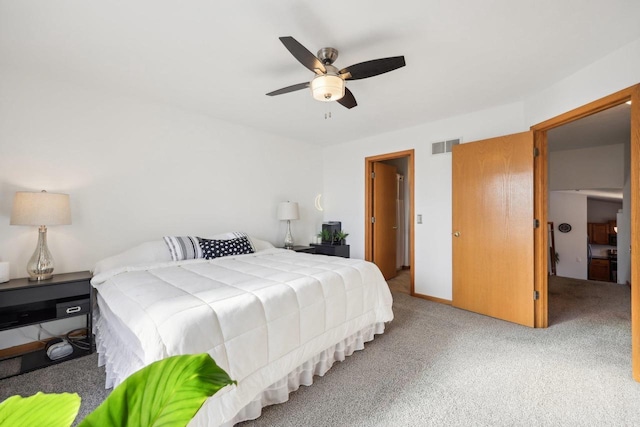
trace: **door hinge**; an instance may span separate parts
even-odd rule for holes
[[[539,298],[539,292],[535,290],[533,292],[533,298],[534,300],[538,300]]]
[[[375,223],[375,217],[371,217],[371,223]]]
[[[533,222],[533,224],[534,228],[538,228],[540,227],[540,223],[538,219],[534,219]]]
[[[374,179],[375,177],[375,172],[371,172],[371,178]]]
[[[539,149],[536,147],[534,147],[533,150],[533,156],[534,158],[539,156]]]

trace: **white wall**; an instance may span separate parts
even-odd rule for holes
[[[555,249],[559,256],[559,261],[556,267],[557,276],[567,277],[586,280],[588,275],[587,244],[588,240],[587,221],[587,199],[586,195],[550,191],[548,203],[548,220],[554,223],[554,231]],[[562,223],[571,224],[571,231],[564,233],[558,231],[558,226]]]
[[[549,155],[549,190],[602,189],[609,189],[622,188],[624,184],[624,166],[625,162],[624,151],[624,144],[610,145],[571,150],[551,151]]]
[[[588,199],[587,204],[587,221],[597,223],[606,223],[612,220],[616,220],[617,212],[622,209],[623,204],[622,201],[611,201],[595,199]]]
[[[14,191],[48,191],[70,193],[73,225],[49,227],[49,246],[55,260],[57,273],[91,269],[98,260],[142,242],[168,235],[209,235],[226,231],[241,230],[277,244],[284,238],[285,224],[276,220],[276,204],[289,199],[299,203],[301,220],[292,222],[292,232],[297,243],[308,243],[320,226],[323,217],[314,208],[314,196],[322,191],[322,171],[317,164],[322,150],[303,142],[287,140],[170,107],[93,91],[14,73],[4,69],[0,75],[0,260],[11,262],[11,278],[26,276],[25,267],[36,246],[38,228],[8,225]],[[4,332],[0,337],[0,349],[28,340],[24,337],[12,341]]]
[[[342,220],[344,227],[349,229],[353,256],[363,257],[364,250],[364,157],[414,148],[416,152],[415,203],[416,213],[423,215],[424,223],[417,226],[412,218],[415,229],[415,289],[417,293],[451,300],[452,288],[451,259],[451,155],[430,155],[430,143],[461,136],[465,142],[527,130],[533,125],[640,82],[640,38],[562,80],[516,103],[456,117],[331,147],[324,149],[324,170],[325,218]],[[458,94],[463,102],[463,94]]]

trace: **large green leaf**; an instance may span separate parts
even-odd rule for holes
[[[17,395],[8,398],[0,404],[0,426],[15,427],[25,426],[26,427],[42,426],[53,427],[69,427],[73,422],[78,412],[80,406],[81,400],[80,396],[76,393],[47,394],[39,392],[34,395],[26,398]]]
[[[151,364],[133,374],[117,387],[99,407],[82,421],[79,427],[130,426],[185,426],[192,418],[207,398],[226,386],[235,383],[213,360],[206,352],[202,354],[175,356]]]

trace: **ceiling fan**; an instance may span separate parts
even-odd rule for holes
[[[332,65],[338,56],[338,50],[330,47],[320,49],[316,57],[293,37],[287,36],[278,38],[294,57],[303,65],[316,74],[311,81],[297,84],[267,93],[266,95],[271,96],[279,95],[311,87],[313,98],[320,101],[336,101],[348,109],[355,107],[357,103],[352,93],[345,85],[345,80],[357,80],[372,77],[406,66],[404,56],[389,57],[367,61],[349,66],[340,70]]]

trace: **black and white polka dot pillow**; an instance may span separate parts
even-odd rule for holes
[[[224,240],[219,240],[199,238],[200,245],[203,253],[203,258],[208,259],[212,259],[226,256],[246,254],[255,253],[254,249],[248,237],[245,236],[237,238]]]

